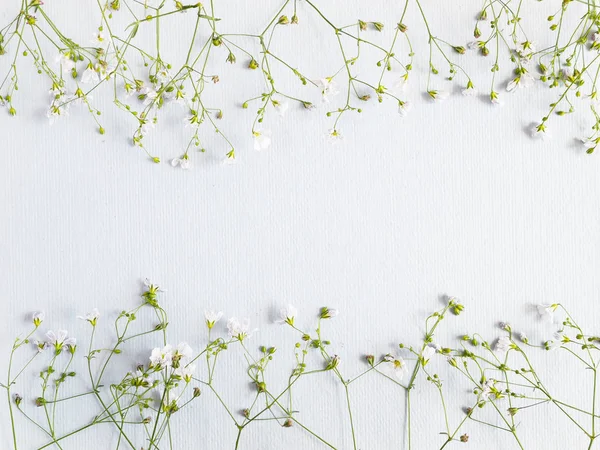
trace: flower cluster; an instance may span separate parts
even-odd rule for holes
[[[396,104],[400,118],[409,114],[413,105],[405,96],[415,66],[426,68],[426,94],[435,103],[450,97],[451,81],[457,82],[463,95],[471,97],[480,95],[475,82],[460,60],[470,53],[490,60],[491,82],[483,93],[494,106],[502,104],[502,92],[513,93],[538,83],[559,91],[548,112],[532,129],[533,136],[545,139],[550,136],[548,124],[552,115],[564,116],[574,112],[576,100],[588,103],[594,122],[591,133],[582,139],[583,148],[591,154],[600,140],[600,118],[596,112],[598,100],[597,81],[600,71],[600,18],[596,3],[564,1],[557,7],[557,12],[547,18],[552,45],[541,49],[527,32],[527,25],[540,27],[524,16],[523,0],[485,0],[480,8],[473,11],[472,38],[469,42],[450,42],[437,34],[427,16],[435,6],[425,0],[399,1],[394,25],[376,21],[358,20],[346,25],[328,17],[313,0],[284,0],[267,22],[265,29],[224,32],[227,16],[212,3],[187,3],[175,0],[156,1],[103,0],[86,9],[98,15],[98,26],[88,41],[77,41],[53,21],[52,9],[39,0],[22,0],[18,12],[0,31],[0,61],[5,59],[6,74],[0,76],[0,103],[9,115],[16,115],[21,57],[29,59],[48,85],[49,95],[48,117],[51,123],[79,109],[89,113],[100,134],[107,132],[101,122],[102,114],[92,96],[102,84],[111,88],[115,105],[130,117],[133,129],[131,144],[143,149],[154,162],[161,161],[146,143],[146,137],[167,116],[179,116],[189,138],[186,149],[170,161],[173,166],[185,169],[192,168],[192,150],[204,152],[208,146],[217,146],[209,136],[216,134],[223,139],[225,162],[236,161],[235,145],[226,137],[219,123],[224,116],[223,108],[209,104],[207,93],[222,80],[218,71],[228,70],[223,66],[239,64],[262,79],[264,89],[250,94],[240,107],[256,111],[250,134],[255,150],[265,150],[272,144],[272,135],[266,124],[272,115],[283,117],[294,105],[303,110],[312,110],[321,102],[332,122],[327,135],[332,144],[342,140],[341,119],[349,113],[362,113],[361,104],[374,99],[378,102],[390,101]],[[309,74],[297,67],[274,45],[278,36],[315,21],[323,22],[328,31],[322,39],[332,39],[339,51],[330,58],[339,62],[339,68],[328,74]],[[174,65],[169,59],[173,56],[160,37],[172,27],[189,27],[191,39],[181,44],[186,56],[181,64]],[[367,52],[376,55],[375,75],[359,76],[358,67]],[[420,47],[426,43],[411,39],[413,28],[421,26],[427,33],[427,51]],[[281,71],[296,81],[302,90],[296,93],[278,78]],[[150,46],[140,35],[154,32],[155,40]],[[419,50],[428,55],[427,64],[417,58]],[[407,16],[407,11],[414,7],[415,18]],[[215,62],[221,62],[220,69],[213,69]]]
[[[410,417],[421,404],[415,401],[416,385],[431,386],[440,397],[443,421],[430,437],[431,448],[443,449],[452,444],[465,442],[483,426],[510,437],[517,448],[539,448],[539,438],[529,447],[521,434],[523,423],[532,418],[528,412],[543,405],[553,408],[592,446],[598,435],[598,355],[600,336],[585,333],[560,303],[537,306],[540,319],[553,328],[558,316],[560,324],[552,339],[537,344],[531,343],[524,333],[516,333],[508,322],[500,323],[500,335],[488,342],[477,333],[463,335],[456,346],[443,346],[436,337],[436,332],[446,318],[462,314],[466,307],[457,299],[451,296],[444,307],[426,318],[423,339],[416,345],[399,344],[396,352],[363,357],[365,368],[349,378],[342,356],[332,350],[333,344],[325,336],[325,324],[340,315],[337,309],[324,307],[315,315],[316,327],[300,327],[298,310],[292,305],[283,306],[274,320],[299,337],[292,349],[294,360],[291,372],[284,372],[288,383],[273,389],[268,374],[276,367],[277,346],[248,347],[248,339],[254,334],[248,319],[230,318],[222,329],[218,326],[224,312],[207,310],[199,322],[204,322],[207,338],[196,353],[186,341],[173,346],[167,343],[168,316],[161,306],[158,286],[146,281],[141,304],[132,310],[121,312],[110,329],[115,329],[114,345],[107,348],[94,345],[96,333],[102,322],[96,309],[81,318],[89,323],[91,331],[86,355],[87,391],[72,394],[62,387],[79,375],[74,357],[79,352],[76,341],[63,330],[46,332],[41,341],[35,338],[45,322],[45,314],[38,312],[31,317],[33,328],[25,338],[16,338],[11,352],[6,382],[0,386],[6,390],[12,425],[12,440],[8,448],[24,448],[26,440],[16,432],[22,428],[15,425],[19,418],[43,432],[48,441],[41,449],[53,446],[60,448],[72,436],[101,424],[111,424],[117,436],[116,448],[175,448],[177,412],[193,403],[205,392],[213,397],[227,413],[237,434],[233,449],[245,448],[242,437],[247,429],[258,421],[267,421],[284,428],[295,426],[307,432],[326,448],[341,448],[332,439],[307,425],[295,399],[296,385],[310,382],[318,376],[332,377],[345,397],[346,415],[353,449],[364,448],[366,438],[358,434],[353,410],[357,402],[351,399],[357,382],[365,383],[369,376],[381,376],[391,389],[399,389],[406,408],[395,408],[399,414],[407,413],[403,440],[411,450],[415,431]],[[581,384],[577,389],[592,399],[583,406],[577,399],[558,398],[553,392],[554,386],[532,362],[531,352],[553,350],[552,357],[560,350],[589,374],[589,385]],[[252,401],[231,406],[223,400],[214,381],[218,362],[237,347],[247,365],[245,373],[255,397]],[[470,387],[470,393],[461,397],[463,413],[455,419],[448,407],[448,389],[465,389],[445,385],[443,380],[453,371]],[[96,410],[91,422],[62,424],[56,410],[75,402],[86,402],[85,409]],[[38,375],[41,381],[39,395],[29,398],[16,392],[31,392],[24,374],[33,362],[42,359],[45,368]],[[148,359],[138,364],[128,343],[133,340],[158,338],[162,343],[148,352]],[[121,376],[123,361],[112,370],[112,364],[123,357],[131,369]],[[35,408],[43,408],[41,421],[31,412]],[[138,442],[136,429],[143,429],[143,442]],[[389,448],[402,445],[390,438]],[[20,353],[25,353],[22,366],[18,362]]]

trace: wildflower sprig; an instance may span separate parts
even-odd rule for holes
[[[522,0],[486,0],[474,11],[473,40],[469,42],[455,42],[439,35],[432,19],[434,6],[426,0],[406,0],[396,5],[393,21],[359,19],[342,25],[313,1],[282,0],[278,8],[266,12],[265,26],[229,31],[227,10],[215,1],[204,2],[113,0],[93,2],[85,10],[96,16],[97,25],[89,41],[74,39],[74,31],[59,26],[54,19],[56,11],[39,0],[21,0],[19,9],[0,30],[0,101],[9,117],[18,114],[21,81],[23,59],[28,59],[49,89],[47,116],[51,123],[79,110],[89,114],[99,134],[108,133],[96,96],[108,95],[114,104],[129,117],[132,131],[130,142],[143,150],[153,162],[161,162],[147,136],[168,117],[178,117],[186,130],[187,145],[170,158],[172,166],[191,169],[197,154],[209,150],[223,153],[225,162],[235,162],[237,146],[225,131],[228,105],[214,105],[210,95],[222,81],[222,73],[235,64],[260,79],[262,86],[237,105],[255,112],[248,135],[257,151],[271,146],[271,131],[267,125],[273,114],[284,117],[292,105],[303,111],[317,108],[316,95],[326,104],[322,113],[331,118],[328,136],[333,143],[343,138],[342,119],[350,112],[363,113],[363,102],[392,100],[402,118],[413,107],[404,90],[416,67],[427,74],[426,93],[431,100],[440,101],[450,96],[447,80],[458,83],[464,96],[478,95],[476,78],[468,73],[462,60],[473,53],[490,60],[491,80],[488,97],[494,105],[502,102],[500,83],[508,78],[505,91],[514,92],[540,81],[560,93],[531,133],[536,137],[548,138],[550,117],[573,114],[578,102],[588,103],[594,124],[582,141],[586,153],[592,153],[600,141],[600,117],[597,111],[600,40],[600,21],[595,1],[557,2],[556,12],[545,21],[554,44],[540,49],[527,27],[536,26]],[[320,39],[332,43],[330,73],[314,73],[294,62],[294,56],[276,44],[280,39],[312,24],[323,24],[326,31]],[[184,57],[179,62],[162,37],[176,26],[187,38],[179,44]],[[368,63],[368,54],[374,54],[377,68],[359,77],[358,67]],[[410,37],[419,26],[426,30],[426,43]],[[287,76],[297,81],[293,87],[282,79]]]
[[[444,307],[425,318],[422,339],[416,345],[399,344],[397,351],[377,357],[370,353],[363,357],[365,368],[349,377],[341,346],[327,338],[327,330],[341,320],[338,310],[326,305],[309,320],[290,304],[281,309],[275,321],[299,338],[291,349],[259,344],[248,319],[229,318],[225,330],[221,327],[222,311],[208,310],[197,321],[205,326],[206,334],[193,338],[203,342],[196,353],[187,342],[169,343],[170,326],[159,286],[146,279],[138,307],[118,314],[110,327],[96,309],[80,317],[90,329],[84,368],[80,367],[75,356],[85,351],[66,330],[47,331],[41,340],[37,339],[47,322],[44,313],[35,313],[31,318],[32,329],[25,337],[16,339],[11,351],[6,382],[0,386],[6,390],[12,434],[10,449],[31,448],[19,433],[18,421],[42,431],[48,442],[37,449],[63,446],[74,436],[100,424],[109,424],[116,437],[115,448],[177,448],[177,419],[181,410],[193,407],[192,414],[202,414],[206,407],[203,401],[206,395],[213,396],[226,413],[236,432],[232,449],[254,448],[243,439],[254,424],[268,422],[283,428],[299,427],[324,448],[343,448],[338,436],[331,436],[328,428],[318,430],[304,420],[306,399],[298,398],[297,387],[301,384],[314,385],[322,377],[334,380],[343,399],[347,435],[354,449],[364,448],[368,438],[360,433],[355,412],[360,406],[353,387],[359,383],[361,390],[368,389],[378,375],[400,391],[404,408],[395,408],[404,424],[402,439],[409,449],[415,448],[414,436],[434,428],[430,441],[433,448],[442,449],[467,442],[469,437],[485,429],[506,435],[521,449],[538,447],[540,440],[528,444],[521,431],[535,409],[544,406],[554,408],[576,432],[588,440],[590,449],[600,435],[597,384],[599,336],[585,332],[561,303],[538,305],[541,320],[553,324],[560,316],[559,329],[552,339],[535,344],[508,323],[500,323],[498,337],[488,340],[477,333],[463,334],[454,347],[439,344],[440,327],[466,311],[463,302],[449,296]],[[586,383],[577,389],[591,400],[582,406],[579,399],[561,398],[555,394],[556,388],[534,361],[533,352],[545,354],[549,359],[565,355],[586,372]],[[243,360],[251,396],[232,405],[221,394],[217,368],[226,357]],[[443,420],[438,424],[430,420],[426,430],[421,430],[412,417],[424,407],[418,396],[428,385],[437,393]],[[462,413],[454,414],[457,408],[450,407],[447,380],[451,373],[457,373],[471,388],[472,393],[460,398]],[[60,423],[60,410],[72,404],[94,412],[93,419],[77,423]],[[43,364],[37,394],[24,396],[14,391],[31,392],[23,375],[33,368],[34,361]],[[113,344],[106,348],[95,345],[96,335],[101,329],[114,331]],[[143,361],[136,360],[134,350],[142,341],[155,345]],[[73,392],[72,379],[86,379],[87,389],[81,392]],[[291,371],[282,363],[293,354]],[[390,436],[389,447],[402,445]],[[34,414],[33,409],[42,409],[43,415]],[[430,402],[426,412],[432,418]],[[287,382],[280,385],[282,373]]]

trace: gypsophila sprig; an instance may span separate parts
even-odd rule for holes
[[[454,316],[465,311],[464,305],[451,296],[444,307],[425,318],[423,339],[411,346],[400,342],[396,351],[376,357],[372,352],[360,358],[365,367],[349,377],[345,361],[353,356],[342,354],[343,347],[327,338],[327,327],[336,325],[337,310],[323,306],[311,326],[302,329],[294,320],[299,312],[291,305],[281,309],[278,321],[298,339],[288,350],[272,345],[247,346],[253,331],[249,319],[230,318],[226,325],[217,326],[224,313],[207,310],[200,319],[208,326],[197,351],[185,341],[170,344],[168,312],[161,307],[161,290],[149,281],[143,285],[140,304],[129,311],[121,311],[111,325],[99,320],[97,309],[80,318],[92,325],[88,329],[85,360],[75,359],[77,343],[65,330],[43,332],[40,328],[50,321],[39,313],[34,314],[25,337],[14,340],[4,384],[11,423],[11,440],[6,447],[15,450],[28,448],[27,426],[42,431],[47,443],[37,448],[61,448],[77,435],[100,425],[103,433],[114,432],[115,440],[106,438],[106,448],[179,448],[181,435],[177,431],[181,409],[191,408],[192,419],[206,413],[205,395],[211,396],[229,419],[221,424],[234,430],[235,440],[222,446],[237,449],[256,448],[242,439],[255,424],[266,421],[281,428],[299,427],[325,448],[343,448],[328,431],[313,429],[297,400],[299,384],[310,384],[321,378],[331,379],[345,400],[338,414],[346,416],[345,429],[353,449],[368,448],[369,440],[357,425],[355,386],[360,383],[360,391],[370,388],[369,381],[378,376],[389,386],[386,396],[398,390],[397,422],[405,424],[400,433],[386,435],[385,448],[405,447],[414,450],[414,434],[426,435],[431,448],[442,450],[454,444],[462,444],[485,428],[513,440],[516,449],[537,448],[543,444],[537,434],[535,442],[527,442],[522,433],[523,427],[540,425],[532,413],[544,406],[550,408],[588,442],[590,450],[598,436],[599,416],[597,409],[598,334],[587,334],[560,303],[539,305],[542,316],[549,310],[561,325],[546,342],[533,343],[521,332],[516,334],[507,322],[501,323],[497,335],[487,340],[475,332],[461,335],[454,347],[440,345],[437,332],[444,323],[453,329]],[[585,382],[576,387],[591,401],[557,397],[532,353],[540,353],[556,365],[556,358],[572,359],[570,369],[586,371]],[[225,401],[219,390],[232,388],[214,382],[220,375],[231,384],[231,374],[217,370],[224,358],[237,358],[246,366],[242,372],[250,397]],[[426,408],[418,399],[417,385],[433,389],[440,399],[441,420],[436,421],[429,402],[425,412],[430,419],[423,425],[410,419],[417,409]],[[63,407],[94,411],[92,420],[61,422]],[[470,392],[445,382],[452,374],[470,385]],[[110,346],[96,344],[97,333],[114,333]],[[277,372],[286,376],[284,385],[272,381]],[[136,349],[147,348],[143,362],[138,361]],[[73,391],[74,379],[86,380],[78,384],[80,391]],[[38,373],[32,365],[34,361],[44,366]],[[450,398],[462,403],[450,409]],[[44,414],[32,414],[38,407]],[[36,378],[25,376],[32,371]]]
[[[327,125],[329,141],[337,144],[344,135],[344,122],[349,113],[363,113],[363,104],[376,99],[378,104],[390,100],[403,118],[413,105],[405,98],[409,79],[426,74],[425,93],[436,103],[450,97],[454,82],[465,96],[473,97],[484,91],[493,105],[502,104],[500,92],[519,93],[538,83],[554,90],[557,95],[531,132],[532,136],[548,140],[550,117],[571,115],[579,104],[589,109],[593,124],[587,134],[580,137],[585,153],[593,153],[600,140],[598,77],[600,73],[600,31],[596,2],[557,1],[556,13],[546,18],[536,13],[527,18],[522,0],[486,0],[472,9],[474,20],[466,24],[473,37],[466,42],[452,42],[440,35],[429,18],[435,14],[435,6],[424,0],[404,0],[395,5],[390,21],[360,19],[342,24],[313,1],[283,0],[273,11],[264,11],[266,27],[258,28],[254,24],[231,30],[230,18],[222,4],[167,1],[108,0],[92,3],[84,10],[95,16],[98,25],[88,38],[76,40],[71,30],[54,19],[55,12],[40,0],[22,1],[19,9],[0,30],[0,96],[0,105],[9,117],[17,115],[19,87],[31,81],[21,78],[25,61],[29,61],[50,93],[44,103],[49,124],[66,119],[69,115],[88,114],[100,136],[113,131],[105,127],[97,96],[107,95],[128,120],[131,145],[142,149],[152,162],[161,163],[150,136],[166,126],[166,117],[177,117],[188,143],[167,157],[173,167],[188,170],[207,148],[224,156],[224,162],[234,162],[236,146],[267,150],[275,138],[266,123],[274,124],[273,116],[287,117],[288,111],[300,114],[318,108],[331,122]],[[227,135],[241,135],[231,130],[224,107],[213,104],[212,95],[236,64],[260,83],[237,105],[254,113],[246,140],[234,143]],[[324,28],[319,39],[333,43],[333,51],[327,58],[337,66],[324,73],[310,73],[294,61],[294,50],[286,52],[276,44],[283,35],[293,35],[302,27],[314,27],[320,23]],[[464,67],[464,58],[484,58],[490,71],[489,83],[474,80]],[[186,38],[178,42],[185,57],[179,62],[162,37],[176,29]],[[361,63],[375,64],[371,74],[359,75],[358,68]],[[528,29],[546,29],[547,36],[532,36]],[[425,32],[426,39],[415,39],[417,27]],[[541,48],[536,42],[550,39],[552,45]],[[153,32],[153,40],[143,38]]]

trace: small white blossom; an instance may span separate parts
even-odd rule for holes
[[[187,383],[191,381],[196,368],[196,365],[192,364],[190,364],[184,367],[182,366],[176,369],[175,368],[174,374],[178,377],[182,379]]]
[[[151,366],[156,367],[163,368],[172,366],[173,353],[173,349],[171,345],[167,345],[162,348],[154,348],[151,353],[150,360]]]
[[[408,371],[407,365],[404,359],[400,356],[394,356],[389,354],[383,359],[390,364],[389,366],[394,376],[400,381],[404,378]]]
[[[333,145],[334,145],[342,141],[343,139],[343,135],[337,129],[333,128],[328,131],[327,136],[327,141]]]
[[[551,323],[555,322],[554,321],[554,313],[558,307],[560,305],[556,304],[539,304],[541,305],[537,305],[537,311],[540,317],[545,320]]]
[[[412,108],[412,103],[407,101],[401,101],[400,103],[399,101],[398,112],[401,117],[406,117]]]
[[[276,323],[284,324],[286,323],[293,326],[294,324],[294,320],[297,314],[297,310],[293,305],[289,304],[286,308],[281,308],[279,313],[279,317],[276,321]]]
[[[48,343],[45,341],[40,341],[36,339],[32,341],[38,353],[41,353],[48,348]]]
[[[182,169],[187,170],[188,170],[193,167],[191,161],[187,155],[183,155],[185,156],[181,158],[176,158],[172,159],[171,164],[173,167],[177,167],[179,165]]]
[[[528,57],[532,55],[536,50],[536,46],[534,42],[526,41],[519,43],[516,48],[517,53],[522,57]]]
[[[175,350],[174,355],[182,358],[191,358],[193,353],[193,351],[191,347],[185,342],[180,342],[177,346]]]
[[[436,344],[429,344],[424,347],[424,348],[421,353],[421,357],[424,363],[425,363],[434,355],[439,351],[441,347],[440,347]]]
[[[71,58],[69,52],[65,53],[67,54],[59,53],[55,59],[55,62],[61,67],[63,74],[68,74],[76,67],[76,63]]]
[[[77,318],[79,319],[88,321],[93,326],[95,326],[99,317],[100,317],[100,314],[97,308],[95,308],[89,313],[88,313],[84,316],[78,316]]]
[[[103,33],[98,31],[93,33],[90,43],[94,45],[102,45],[104,42],[105,38]]]
[[[532,127],[531,131],[531,135],[533,138],[540,139],[543,141],[549,140],[552,137],[546,125],[542,123],[536,126]]]
[[[271,134],[270,130],[266,130],[260,131],[256,130],[253,131],[254,143],[254,150],[259,151],[264,150],[270,147],[271,143]]]
[[[503,336],[499,338],[498,339],[495,344],[494,351],[495,351],[500,354],[506,354],[513,346],[513,345],[509,337],[510,336]]]
[[[429,90],[428,93],[431,99],[435,102],[441,102],[448,98],[450,94],[448,91],[442,90]]]
[[[317,86],[321,91],[322,97],[323,102],[329,102],[329,98],[334,96],[338,94],[337,86],[332,77],[328,77],[318,80],[315,82]]]
[[[283,118],[286,114],[289,108],[289,104],[288,102],[284,102],[276,101],[276,100],[272,102],[275,109],[278,115]]]
[[[32,320],[33,324],[37,327],[44,321],[45,317],[45,313],[43,312],[37,312],[32,315]]]
[[[401,77],[394,87],[395,87],[396,92],[401,93],[402,93],[406,92],[408,85],[408,79],[406,75]]]
[[[477,91],[473,85],[471,84],[461,91],[463,96],[471,97],[476,96],[478,92]]]
[[[212,329],[217,322],[221,319],[223,315],[223,314],[222,310],[217,312],[213,310],[205,310],[204,313],[206,323],[208,328]]]
[[[81,79],[81,83],[84,84],[94,84],[100,82],[100,78],[98,73],[90,64],[83,73]]]
[[[56,352],[60,352],[64,346],[68,346],[74,349],[76,344],[76,339],[72,337],[68,337],[68,332],[65,330],[58,330],[55,334],[55,332],[51,330],[46,333],[46,339],[48,344],[54,346]]]
[[[251,336],[256,330],[249,331],[250,322],[247,318],[240,321],[234,317],[229,319],[227,324],[228,332],[229,336],[236,339],[241,341]]]

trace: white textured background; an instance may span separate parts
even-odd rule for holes
[[[554,327],[539,323],[531,304],[563,301],[584,326],[597,325],[599,252],[600,156],[586,156],[575,140],[590,125],[583,115],[552,122],[554,139],[544,143],[531,141],[525,130],[542,116],[553,95],[540,86],[511,95],[501,92],[506,106],[493,109],[485,99],[454,96],[437,106],[423,98],[426,41],[414,10],[407,21],[414,28],[418,64],[408,97],[416,104],[408,118],[400,119],[393,104],[368,105],[362,117],[350,116],[340,126],[346,137],[342,144],[331,148],[322,137],[328,127],[321,108],[313,114],[293,109],[283,121],[270,116],[273,148],[261,153],[253,152],[249,132],[253,111],[238,108],[240,100],[262,90],[259,75],[217,63],[222,82],[210,94],[224,110],[223,128],[237,145],[238,164],[222,165],[225,148],[210,136],[207,154],[192,154],[194,169],[188,172],[153,164],[126,139],[136,126],[106,100],[102,111],[106,136],[95,134],[90,118],[81,113],[50,127],[44,118],[47,86],[29,71],[23,73],[16,102],[18,117],[0,116],[3,162],[0,166],[0,234],[1,370],[5,371],[10,342],[27,329],[30,311],[46,310],[45,328],[66,328],[86,344],[89,327],[74,316],[99,306],[106,334],[117,311],[138,305],[141,279],[147,276],[168,290],[161,300],[170,313],[171,341],[186,340],[197,349],[205,343],[202,310],[220,308],[229,316],[248,317],[261,329],[248,345],[277,345],[279,349],[272,373],[274,385],[280,385],[292,365],[295,334],[271,323],[273,310],[290,301],[299,308],[298,324],[312,329],[317,308],[326,304],[341,309],[340,316],[326,325],[334,350],[343,357],[342,372],[349,377],[363,369],[362,355],[390,352],[399,342],[416,343],[423,331],[423,320],[446,293],[460,297],[466,305],[466,313],[445,326],[438,340],[452,346],[457,335],[478,330],[491,340],[498,335],[497,321],[507,320],[537,341],[551,336]],[[352,386],[360,450],[403,448],[404,427],[403,394],[379,377],[369,376]],[[315,386],[305,381],[298,393],[299,417],[340,449],[351,448],[342,387],[325,375]],[[231,449],[237,431],[207,391],[191,408],[178,414],[178,449]],[[329,75],[339,64],[326,55],[336,48],[330,32],[300,3],[300,40],[287,28],[280,47],[314,79]],[[549,407],[522,413],[520,431],[527,449],[576,448],[578,431]],[[425,0],[438,34],[462,44],[469,41],[477,2],[446,2],[441,6]],[[423,395],[415,407],[415,449],[437,449],[442,442],[443,423],[434,389],[422,380],[417,388]],[[317,442],[297,428],[285,429],[266,423],[249,428],[242,437],[244,449],[320,448]],[[251,398],[241,353],[234,351],[222,359],[217,382],[230,406],[237,411]],[[388,42],[397,12],[388,4],[335,4],[323,7],[343,24],[363,17],[389,25],[382,41]],[[166,160],[181,153],[185,140],[178,123],[184,112],[173,106],[169,118],[147,142],[151,150]],[[263,8],[236,1],[219,7],[232,17],[228,27],[254,31],[261,28],[278,3],[271,1]],[[84,42],[92,32],[98,16],[76,8],[73,1],[48,8]],[[517,449],[509,435],[470,423],[463,429],[472,437],[466,448]],[[572,372],[584,372],[563,354],[542,365],[557,391],[567,393]],[[64,449],[109,449],[107,427],[65,442]],[[490,61],[472,56],[463,58],[481,92],[488,91]],[[449,398],[451,420],[457,424],[472,397],[461,384]],[[8,418],[5,404],[1,409],[0,448],[8,448]],[[555,4],[528,5],[526,18],[545,17]],[[60,413],[70,422],[86,413],[76,406]],[[158,337],[133,354],[133,362],[143,362],[143,352],[158,344]],[[16,6],[0,4],[0,21],[5,22]],[[588,405],[589,393],[578,390],[576,403]],[[539,36],[547,25],[542,21],[528,23]],[[184,35],[172,34],[165,45],[175,45]],[[22,380],[36,387],[35,373]],[[44,438],[32,435],[31,449]]]

